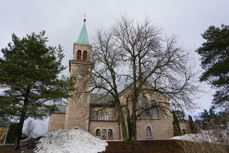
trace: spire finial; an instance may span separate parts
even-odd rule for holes
[[[84,19],[83,20],[85,24],[86,22],[86,14],[84,14]]]

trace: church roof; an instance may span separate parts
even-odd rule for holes
[[[113,106],[113,101],[112,97],[108,95],[98,94],[93,93],[91,94],[91,98],[90,105],[93,106]]]
[[[108,106],[112,107],[115,105],[112,102],[112,97],[110,96],[100,94],[96,94],[92,93],[91,96],[90,106],[97,106],[99,107],[104,106]],[[55,111],[52,113],[57,113],[59,114],[66,113],[66,105],[59,105],[55,106],[57,107]]]
[[[57,104],[56,109],[53,113],[65,113],[66,111],[66,105],[58,105]]]
[[[78,44],[89,45],[90,44],[89,41],[88,37],[87,30],[85,22],[87,20],[84,20],[84,24],[82,28],[79,36],[77,42]]]

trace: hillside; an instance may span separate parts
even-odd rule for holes
[[[107,150],[101,153],[183,153],[183,151],[182,147],[179,142],[180,141],[174,140],[149,140],[147,141],[128,142],[116,141],[108,142],[108,147],[105,149]]]

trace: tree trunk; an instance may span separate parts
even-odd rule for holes
[[[136,141],[137,139],[137,132],[136,125],[136,121],[133,116],[132,118],[129,125],[130,125],[129,128],[130,131],[128,132],[130,132],[129,137],[129,141]]]
[[[126,126],[125,121],[123,116],[120,120],[120,123],[122,131],[122,137],[124,141],[127,141],[128,139],[127,129]]]
[[[28,98],[30,93],[30,89],[29,86],[26,90],[25,98],[24,101],[24,105],[23,105],[20,117],[19,127],[18,128],[17,136],[15,144],[15,150],[19,150],[20,148],[20,144],[22,133],[22,131],[25,119],[26,119],[27,106],[29,102],[29,98]]]
[[[24,126],[25,114],[27,114],[23,111],[20,117],[19,127],[18,128],[18,133],[17,131],[18,134],[16,138],[15,146],[15,150],[19,150],[20,148],[20,143],[22,134],[23,124]]]
[[[119,116],[119,121],[121,126],[122,134],[122,139],[125,141],[128,139],[127,128],[125,121],[123,112],[121,106],[119,101],[118,103],[119,99],[117,102],[117,108]]]
[[[131,141],[132,129],[132,125],[130,119],[127,119],[128,129],[129,134],[128,137],[128,141]]]

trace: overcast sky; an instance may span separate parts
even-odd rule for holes
[[[49,44],[56,46],[59,44],[63,46],[65,55],[66,56],[63,63],[68,67],[68,61],[72,56],[73,41],[74,43],[76,41],[82,26],[84,13],[87,17],[87,27],[90,39],[92,41],[95,31],[102,27],[108,27],[115,23],[115,20],[119,18],[122,14],[138,20],[150,19],[152,23],[158,27],[163,29],[163,33],[169,35],[176,35],[178,38],[181,45],[192,53],[194,57],[192,63],[199,65],[199,55],[195,55],[195,51],[201,44],[204,41],[200,35],[211,25],[219,26],[222,24],[229,24],[229,0],[0,0],[0,48],[6,47],[7,43],[11,41],[11,36],[14,32],[17,36],[21,37],[32,32],[38,32],[45,30],[50,41]],[[200,108],[190,113],[197,113],[205,108],[209,108],[214,90],[205,84],[201,84],[205,91],[195,100],[199,107]],[[197,67],[196,71],[200,71],[200,67]]]

